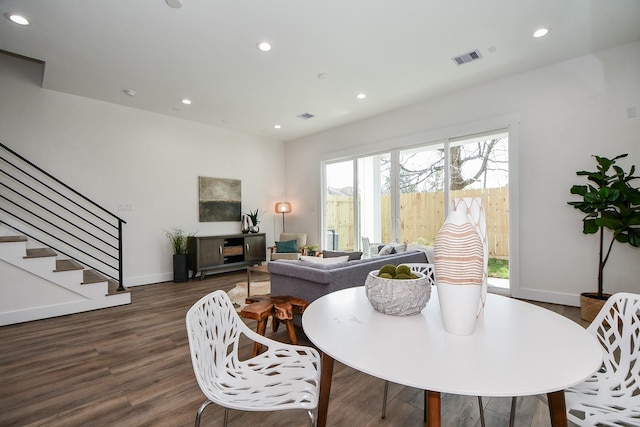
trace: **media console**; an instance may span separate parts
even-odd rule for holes
[[[252,233],[248,234],[238,234],[207,236],[190,236],[187,243],[189,268],[192,272],[192,279],[199,272],[202,280],[207,273],[214,273],[245,269],[249,267],[266,261],[266,239],[264,233]]]

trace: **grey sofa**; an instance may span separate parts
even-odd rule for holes
[[[334,264],[318,264],[305,261],[279,260],[267,263],[271,284],[271,295],[291,295],[311,302],[326,294],[342,289],[364,285],[367,276],[370,271],[375,270],[386,264],[398,265],[404,263],[427,263],[427,255],[421,251],[410,251],[390,255],[363,259]],[[300,324],[298,319],[294,319],[294,323]]]

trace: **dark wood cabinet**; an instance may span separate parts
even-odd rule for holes
[[[209,236],[194,236],[188,238],[188,252],[189,268],[192,272],[192,277],[199,273],[203,279],[207,273],[220,272],[244,269],[251,266],[266,261],[266,240],[264,232],[254,234],[240,234]]]

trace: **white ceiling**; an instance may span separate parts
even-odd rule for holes
[[[640,0],[199,0],[182,0],[183,8],[170,8],[164,0],[0,0],[0,14],[21,13],[33,23],[23,28],[0,16],[0,49],[46,62],[43,86],[50,89],[286,141],[416,103],[429,98],[501,77],[640,39]],[[458,67],[450,58],[478,48],[484,58]],[[265,39],[274,46],[269,53],[260,52],[255,45]],[[540,27],[550,28],[548,36],[535,40],[531,34]],[[306,121],[295,117],[305,112],[316,116]],[[194,101],[189,107],[180,103],[184,97]],[[368,94],[365,100],[355,99],[359,91]],[[124,89],[137,91],[134,97],[126,96]],[[317,78],[320,73],[327,73],[327,79]]]

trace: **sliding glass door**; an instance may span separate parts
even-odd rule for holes
[[[415,243],[433,247],[435,237],[443,222],[446,209],[444,201],[444,191],[446,178],[445,167],[444,144],[434,144],[428,146],[401,150],[399,154],[399,178],[398,182],[399,196],[399,226],[396,240],[400,242]]]
[[[508,130],[498,130],[490,132],[449,139],[413,147],[397,149],[384,153],[325,163],[324,218],[325,239],[322,248],[344,251],[363,250],[368,257],[371,244],[371,255],[375,255],[377,246],[393,242],[405,242],[433,246],[435,237],[446,217],[453,198],[464,197],[481,197],[485,208],[489,246],[489,258],[490,286],[509,287],[509,177]]]

